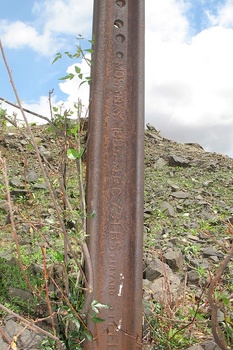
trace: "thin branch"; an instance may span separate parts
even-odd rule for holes
[[[0,327],[0,333],[2,336],[10,346],[11,342],[11,341],[3,331]]]
[[[0,100],[14,107],[15,108],[22,110],[25,112],[35,116],[48,122],[54,129],[57,134],[57,135],[62,136],[62,132],[56,126],[53,121],[52,121],[48,118],[40,114],[36,113],[32,111],[22,107],[22,105],[17,105],[1,97],[0,96]],[[3,116],[3,118],[9,122],[11,124],[16,127],[18,127],[16,122],[15,122],[6,116]],[[2,48],[1,46],[1,50],[2,52]],[[12,82],[11,83],[12,85]]]
[[[223,261],[221,263],[217,269],[214,276],[211,281],[209,287],[208,293],[207,295],[211,310],[211,326],[214,339],[217,345],[223,350],[230,350],[230,348],[226,342],[226,340],[219,325],[217,314],[218,310],[218,305],[215,299],[214,294],[217,284],[218,284],[221,277],[228,264],[233,256],[233,244],[230,250]]]
[[[45,290],[47,303],[50,316],[52,328],[53,330],[54,336],[56,336],[56,331],[52,308],[51,306],[51,302],[49,297],[48,282],[49,279],[47,271],[46,256],[46,248],[41,246],[41,249],[43,257],[43,269],[45,284]]]
[[[35,116],[48,122],[48,123],[52,124],[51,120],[48,118],[40,114],[34,112],[25,108],[23,108],[24,112],[28,113]],[[9,105],[13,106],[14,108],[21,109],[21,107],[20,106],[13,103],[1,97],[0,96],[0,100],[8,104]]]
[[[31,141],[35,151],[39,164],[42,173],[49,191],[50,197],[51,198],[58,217],[58,220],[61,227],[63,233],[66,238],[69,249],[72,251],[72,246],[68,238],[68,235],[62,217],[61,212],[54,194],[50,180],[47,172],[46,169],[43,164],[41,155],[34,136],[22,106],[17,90],[14,83],[11,71],[8,65],[2,44],[0,38],[0,48],[5,65],[8,73],[13,90],[18,104],[24,120],[26,125],[27,130],[31,138]]]
[[[82,318],[75,309],[69,300],[69,298],[65,295],[61,289],[57,284],[53,278],[51,276],[51,279],[53,283],[58,290],[61,294],[63,299],[65,300],[67,304],[73,312],[80,322],[85,329],[89,332],[91,331],[87,328],[87,327]]]
[[[18,258],[19,265],[25,281],[30,291],[34,294],[34,290],[29,281],[24,269],[21,258],[21,255],[18,237],[15,226],[14,219],[13,210],[11,200],[9,185],[8,183],[7,170],[5,159],[4,159],[0,157],[0,161],[2,164],[2,169],[4,177],[6,189],[7,199],[9,207],[9,213],[11,225],[13,233],[14,239],[16,245],[16,249]]]
[[[48,98],[50,111],[51,120],[53,121],[54,117],[53,118],[52,103],[51,95],[53,94],[54,90],[54,89],[50,90],[49,91],[49,100]]]
[[[41,328],[34,324],[34,322],[26,320],[26,319],[19,315],[15,313],[0,303],[0,308],[6,312],[19,320],[26,325],[27,325],[28,328],[39,333],[41,333],[52,339],[56,341],[59,350],[62,350],[63,348],[62,344],[58,338],[50,333]]]

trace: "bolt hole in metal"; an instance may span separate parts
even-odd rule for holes
[[[126,1],[124,0],[116,0],[116,5],[120,7],[124,7],[126,5]]]
[[[122,59],[124,55],[122,52],[118,51],[117,53],[116,51],[116,56],[118,59]]]
[[[124,22],[122,20],[118,19],[116,21],[115,19],[114,26],[114,27],[118,28],[122,28],[124,24]]]
[[[116,35],[116,40],[119,42],[123,43],[125,40],[125,36],[123,34],[120,34]]]

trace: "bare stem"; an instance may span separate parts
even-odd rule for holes
[[[16,108],[21,110],[21,108],[22,108],[24,112],[28,113],[46,121],[53,127],[57,134],[61,136],[62,134],[61,132],[50,119],[40,114],[39,114],[15,104],[1,97],[0,96],[0,100]],[[10,123],[16,127],[17,127],[17,124],[9,118],[7,116],[3,116],[5,120],[6,120]],[[2,52],[2,48],[1,46],[1,50]]]
[[[6,191],[7,195],[7,199],[9,207],[9,212],[11,225],[13,233],[14,239],[16,245],[16,249],[18,258],[19,265],[24,278],[27,285],[30,291],[32,291],[34,295],[34,290],[29,281],[24,269],[22,262],[20,249],[18,237],[14,221],[14,217],[12,205],[11,200],[10,191],[8,181],[7,172],[7,168],[6,164],[5,159],[4,159],[0,157],[0,161],[2,164],[2,168],[5,181]]]
[[[214,276],[211,281],[209,287],[208,293],[207,295],[211,310],[211,323],[212,331],[216,344],[223,350],[230,350],[230,348],[227,343],[223,333],[219,325],[217,314],[218,310],[218,304],[216,300],[215,299],[214,294],[217,284],[218,284],[221,277],[228,264],[233,256],[233,243],[232,246],[230,250],[223,261],[221,263],[217,269]]]
[[[32,144],[36,153],[40,168],[49,191],[50,197],[52,201],[57,214],[59,223],[62,229],[63,233],[68,245],[70,250],[72,251],[72,246],[68,238],[68,235],[63,220],[60,209],[59,207],[52,188],[47,171],[43,164],[41,156],[34,136],[29,124],[21,103],[19,96],[12,77],[12,74],[7,62],[2,44],[0,39],[0,48],[5,65],[9,76],[10,80],[18,105],[23,117],[29,136],[30,135]]]
[[[45,290],[47,303],[50,316],[51,320],[52,329],[53,329],[54,336],[56,336],[56,330],[54,320],[53,313],[49,296],[48,283],[48,279],[49,279],[47,271],[46,256],[46,249],[45,247],[41,247],[42,252],[43,256],[43,269],[45,284]]]
[[[52,339],[56,341],[58,348],[58,350],[62,350],[63,348],[62,344],[58,338],[50,333],[41,328],[34,324],[34,322],[30,321],[15,313],[0,303],[0,308],[9,314],[13,316],[19,320],[26,325],[27,325],[28,328],[39,333],[41,333]]]

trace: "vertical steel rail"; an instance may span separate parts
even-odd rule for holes
[[[89,217],[87,221],[87,232],[89,236],[89,248],[92,260],[94,279],[94,286],[92,298],[104,304],[108,304],[111,308],[101,311],[99,316],[106,321],[99,323],[93,323],[89,318],[88,326],[92,333],[95,340],[84,345],[85,350],[95,349],[102,350],[128,350],[141,349],[142,333],[142,273],[143,231],[143,193],[144,171],[144,0],[94,0],[94,20],[93,24],[94,46],[88,144],[87,155],[87,210]]]

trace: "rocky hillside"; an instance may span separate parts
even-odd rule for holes
[[[169,313],[170,304],[174,303],[171,314],[177,322],[181,321],[177,315],[180,311],[179,302],[184,303],[190,318],[193,313],[197,312],[202,319],[204,328],[199,324],[197,329],[191,327],[193,332],[192,337],[197,332],[199,339],[203,338],[202,347],[195,347],[191,349],[220,349],[225,347],[218,347],[210,338],[211,309],[208,298],[209,284],[212,280],[217,267],[221,264],[232,246],[233,236],[232,224],[233,220],[233,159],[219,154],[205,152],[199,144],[182,144],[163,138],[152,126],[148,125],[148,129],[145,133],[145,217],[144,240],[145,264],[144,281],[145,291],[144,296],[146,300],[154,300],[160,301],[166,299],[164,292],[168,290],[167,296],[173,300],[165,300],[165,311]],[[233,278],[232,267],[232,259],[216,286],[215,295],[222,295],[228,307],[228,313],[232,315],[233,293]],[[223,328],[227,328],[229,349],[233,348],[233,328],[232,317],[226,327],[225,318],[227,311],[220,296],[217,309],[218,317],[217,321]],[[167,343],[167,349],[180,347]],[[191,334],[184,332],[184,338],[190,339]],[[167,285],[166,274],[169,278],[169,286]],[[161,327],[162,320],[156,325]],[[183,349],[188,349],[183,345],[179,346]],[[153,349],[161,349],[158,345]],[[182,310],[185,315],[185,306]]]
[[[210,294],[209,292],[216,270],[230,252],[233,239],[233,231],[231,225],[233,221],[233,159],[219,154],[205,152],[199,144],[181,144],[164,138],[149,124],[145,133],[145,179],[144,266],[144,344],[144,349],[173,349],[212,350],[233,348],[233,320],[232,316],[233,306],[233,264],[231,259]],[[14,203],[15,223],[24,264],[40,272],[42,258],[40,246],[42,241],[46,244],[49,262],[56,265],[59,260],[59,242],[60,229],[57,225],[56,213],[50,201],[46,185],[39,169],[35,154],[27,137],[14,129],[3,131],[0,137],[1,156],[6,158],[11,195]],[[6,189],[3,174],[0,178],[0,272],[5,275],[12,263],[17,270],[15,259],[15,246],[9,219],[9,207],[6,200]],[[59,186],[55,175],[62,158],[64,142],[48,130],[47,126],[42,127],[34,126],[33,129],[44,163],[48,165],[49,176],[54,185],[56,195],[60,197]],[[7,275],[5,281],[0,280],[1,295],[0,302],[9,305],[16,300],[28,300],[29,291],[15,276]],[[73,207],[78,207],[74,177],[74,166],[67,168],[67,190]],[[8,318],[2,311],[2,328],[10,338],[17,321]],[[22,303],[16,302],[13,307],[19,312],[25,313]],[[6,339],[0,338],[0,349],[7,349]],[[18,340],[25,350],[29,348],[20,336]],[[213,328],[220,336],[220,343],[212,335]],[[37,348],[42,339],[35,338],[33,350]],[[34,335],[28,331],[28,340]],[[213,311],[218,313],[215,321]],[[39,317],[35,310],[34,317]],[[52,241],[53,249],[49,248]]]

